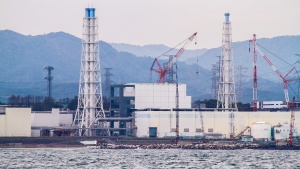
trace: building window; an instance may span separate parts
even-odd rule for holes
[[[208,132],[210,133],[213,133],[213,128],[208,128]]]
[[[176,128],[172,128],[171,131],[172,132],[176,132]]]
[[[184,128],[184,132],[189,132],[189,128]]]
[[[196,128],[196,132],[202,132],[202,129],[200,128]]]

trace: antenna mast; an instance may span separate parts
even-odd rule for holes
[[[52,86],[51,81],[53,80],[53,76],[51,75],[51,71],[55,69],[51,66],[45,66],[44,69],[48,71],[48,75],[45,77],[43,78],[46,79],[48,82],[47,91],[47,95],[48,99],[52,98],[51,92],[52,90]]]

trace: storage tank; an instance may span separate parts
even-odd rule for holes
[[[264,122],[257,122],[251,125],[251,135],[252,135],[254,139],[259,140],[271,140],[271,126],[272,128],[271,124]]]

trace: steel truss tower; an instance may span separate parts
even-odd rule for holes
[[[108,100],[109,100],[110,96],[110,88],[111,82],[112,82],[110,77],[114,75],[109,71],[113,68],[104,68],[105,70],[105,75],[104,73],[105,79],[105,95]]]
[[[176,83],[174,80],[173,76],[178,72],[174,71],[174,66],[178,64],[177,63],[173,63],[175,64],[171,65],[167,72],[168,76],[165,76],[165,82],[170,83]],[[169,64],[167,63],[171,63],[174,56],[175,55],[168,55],[169,59],[169,60],[168,62],[164,64],[164,68]]]
[[[243,67],[242,65],[238,65],[236,68],[236,76],[237,82],[236,89],[237,101],[243,102],[242,101],[243,92],[242,90],[245,83],[245,77],[248,77],[244,74],[247,69],[248,68]]]
[[[234,119],[234,115],[233,111],[237,111],[236,94],[235,89],[234,76],[233,55],[232,47],[231,26],[231,22],[229,22],[229,13],[225,13],[225,21],[223,25],[222,47],[222,53],[220,58],[220,62],[219,85],[218,94],[217,109],[220,109],[224,111],[228,111],[229,113],[229,129],[230,133],[229,134],[230,136],[234,135],[234,123],[233,125]]]
[[[258,86],[257,79],[257,61],[256,44],[256,34],[254,34],[252,40],[249,40],[250,44],[251,42],[253,46],[253,100],[251,104],[252,108],[253,106],[253,111],[256,112],[257,110],[257,90]],[[250,45],[249,47],[249,53],[250,51]]]
[[[211,94],[213,99],[217,99],[218,93],[218,88],[219,72],[219,60],[216,64],[212,64],[211,73],[212,76],[211,81],[212,82],[211,85]]]
[[[98,30],[98,19],[95,15],[95,8],[85,8],[85,16],[83,19],[83,28],[82,47],[81,64],[80,77],[78,99],[78,105],[76,113],[73,124],[79,127],[79,136],[92,136],[98,134],[104,135],[109,134],[108,130],[104,124],[106,122],[97,122],[96,119],[99,118],[105,118],[105,114],[103,109],[102,90],[101,81],[100,62],[99,53]]]

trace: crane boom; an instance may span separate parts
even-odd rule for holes
[[[256,51],[258,51],[258,52],[269,65],[277,74],[282,80],[283,81],[284,89],[285,99],[288,106],[289,104],[289,96],[288,92],[287,83],[292,81],[299,80],[300,80],[300,78],[290,79],[286,79],[286,77],[296,68],[294,67],[290,70],[289,71],[284,77],[280,72],[273,64],[268,58],[261,50],[258,46],[257,46],[255,41],[251,41],[252,45],[256,47]]]
[[[197,34],[197,32],[195,32],[195,33],[184,41],[181,43],[184,43],[183,47],[181,47],[174,57],[170,60],[165,68],[162,67],[158,60],[158,58],[155,58],[153,63],[150,69],[150,71],[153,71],[159,74],[160,77],[159,78],[158,82],[160,83],[164,83],[164,79],[165,75],[167,72],[174,64],[179,58],[185,50],[185,46],[186,48],[190,43],[194,39]],[[155,62],[158,68],[159,69],[156,69],[154,68]],[[170,51],[169,49],[168,53]]]
[[[197,33],[196,31],[192,36],[190,36],[183,46],[177,53],[173,58],[168,64],[165,69],[168,70],[169,70],[171,66],[175,63],[185,50],[185,47],[189,45],[192,40],[193,42],[194,37],[198,34]]]

